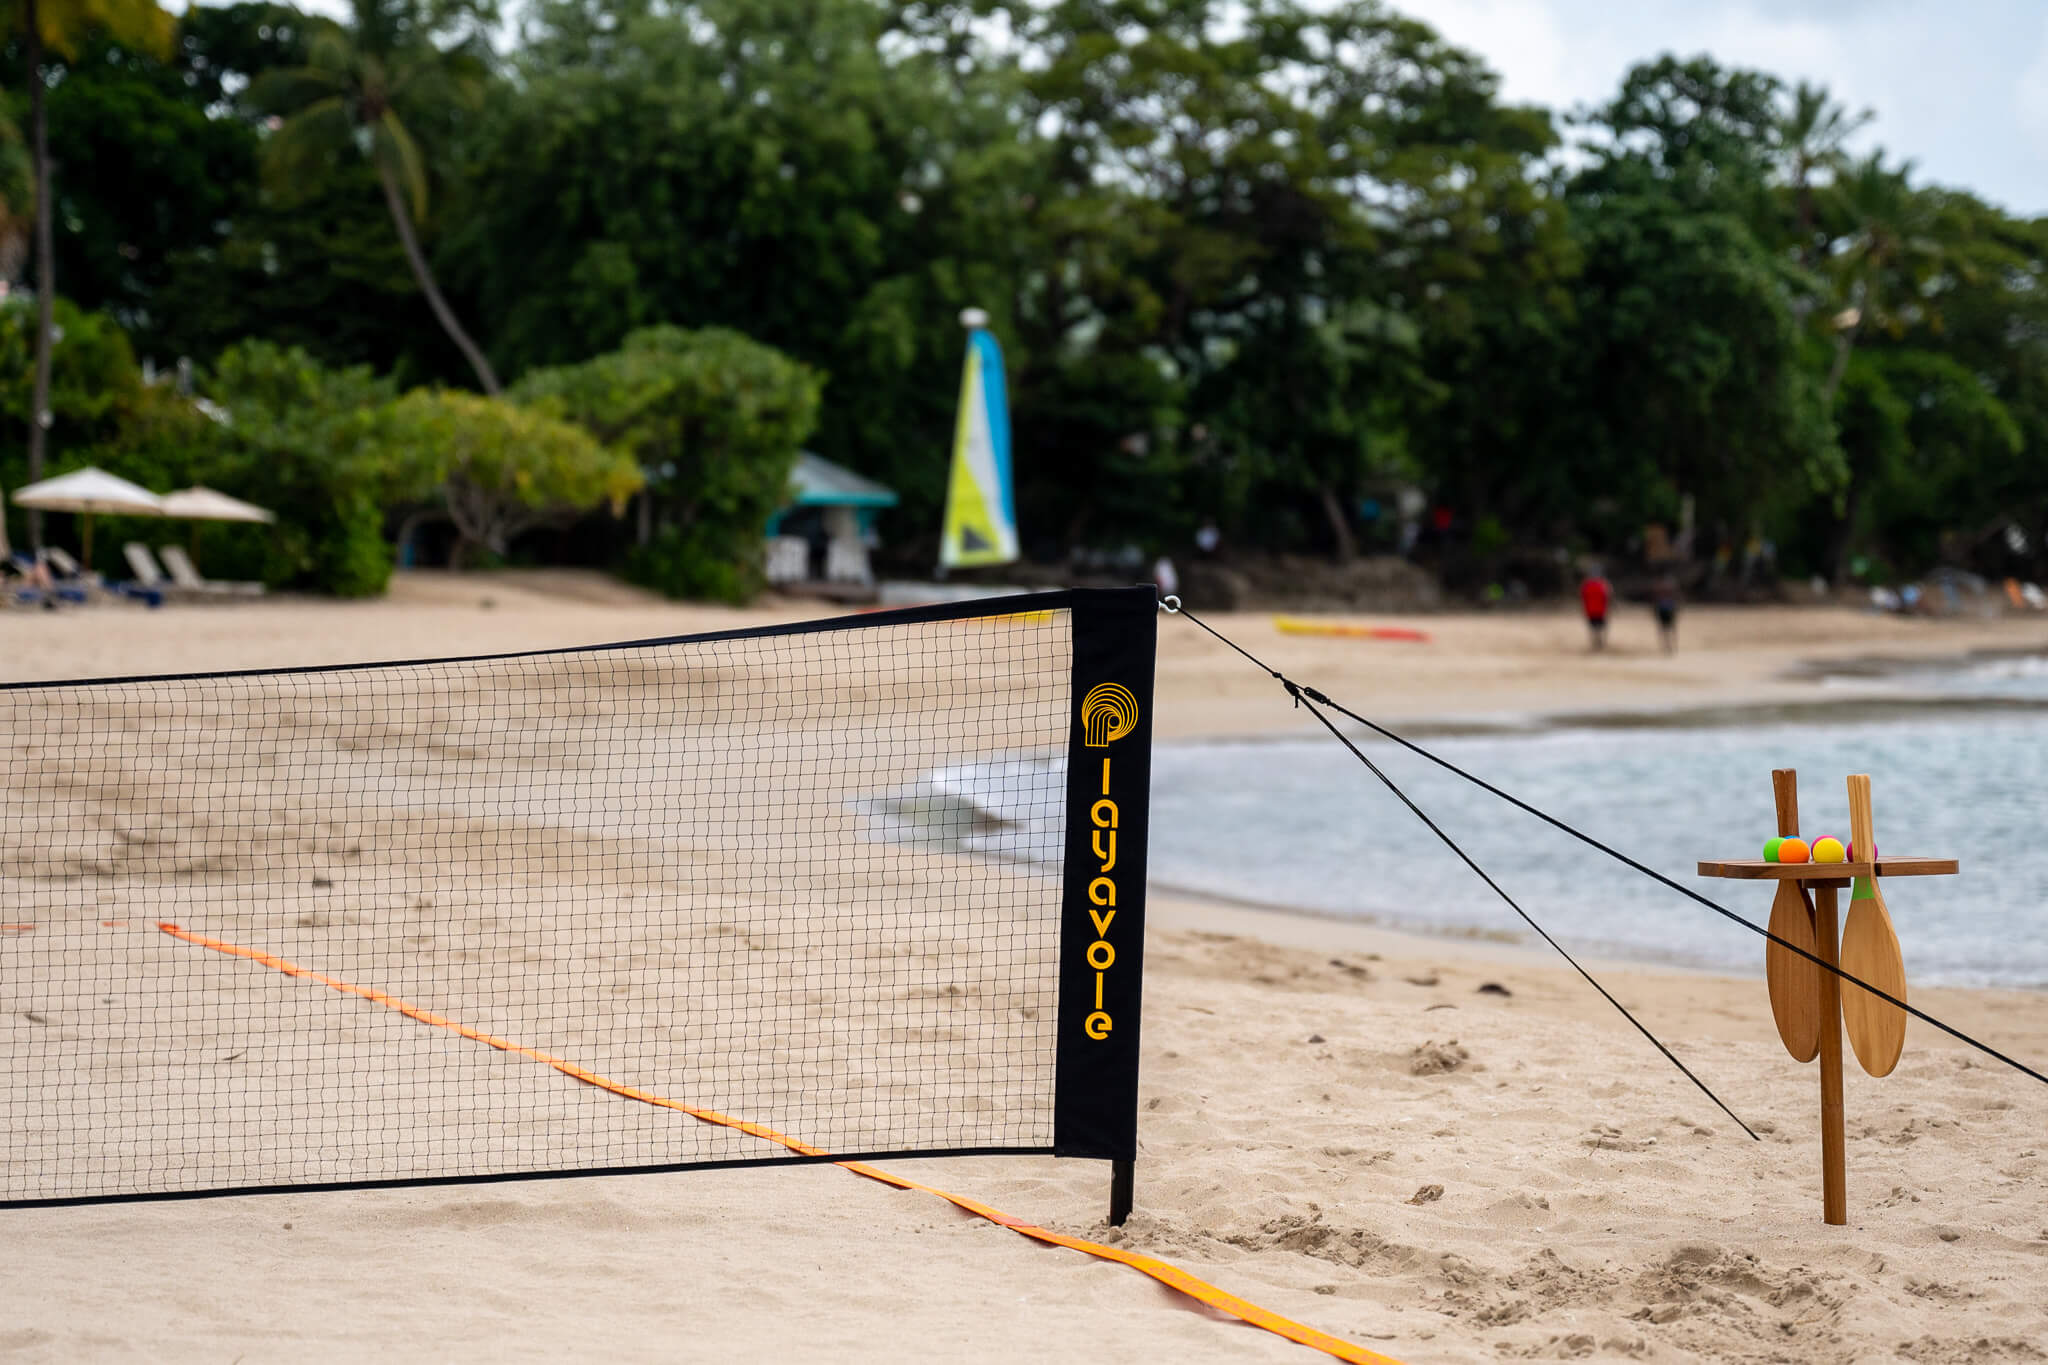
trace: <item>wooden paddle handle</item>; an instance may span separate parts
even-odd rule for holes
[[[1772,778],[1776,807],[1777,833],[1783,837],[1797,837],[1799,828],[1796,770],[1792,769],[1773,769]]]
[[[1848,776],[1847,787],[1852,842],[1862,859],[1875,863],[1875,846],[1871,794],[1871,778],[1866,774]]]

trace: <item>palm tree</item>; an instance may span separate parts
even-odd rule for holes
[[[264,74],[250,93],[255,104],[285,116],[265,148],[273,171],[287,176],[339,150],[353,147],[368,155],[414,278],[444,330],[466,357],[485,392],[496,396],[502,388],[487,358],[461,324],[442,295],[419,243],[415,223],[426,212],[426,175],[420,149],[399,111],[474,105],[487,71],[487,48],[473,30],[445,48],[436,41],[437,24],[415,0],[353,0],[349,24],[324,24],[309,45],[307,67]]]
[[[1818,244],[1815,235],[1816,208],[1813,177],[1817,170],[1841,171],[1844,143],[1873,119],[1874,113],[1867,109],[1853,113],[1833,100],[1826,88],[1802,81],[1795,88],[1792,106],[1779,123],[1779,136],[1788,164],[1790,183],[1795,195],[1800,262],[1810,268],[1816,259]]]
[[[1911,162],[1887,168],[1882,149],[1844,167],[1836,178],[1833,197],[1849,228],[1833,250],[1829,267],[1837,280],[1834,359],[1822,392],[1830,406],[1846,372],[1851,349],[1866,328],[1898,336],[1917,323],[1937,321],[1927,286],[1949,263],[1944,243],[1943,206],[1938,196],[1910,185]]]
[[[1953,249],[1957,226],[1949,198],[1938,190],[1916,189],[1910,182],[1911,162],[1887,167],[1881,150],[1839,168],[1826,207],[1841,225],[1824,268],[1834,280],[1834,356],[1821,393],[1827,410],[1842,422],[1836,403],[1856,345],[1863,336],[1880,334],[1895,341],[1920,328],[1939,330],[1941,286],[1972,271]],[[1846,574],[1852,535],[1867,481],[1853,476],[1841,491],[1829,560],[1838,583]]]
[[[30,95],[37,317],[28,449],[28,479],[32,483],[41,478],[46,450],[55,292],[52,173],[47,140],[45,54],[74,57],[86,38],[101,34],[123,44],[162,52],[169,47],[173,20],[151,0],[25,0],[12,17],[24,42],[27,81]],[[31,509],[28,520],[31,547],[41,549],[41,516]]]

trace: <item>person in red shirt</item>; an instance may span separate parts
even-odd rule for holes
[[[1591,646],[1596,651],[1604,648],[1608,612],[1612,594],[1611,586],[1597,567],[1588,572],[1580,586],[1581,601],[1591,638]]]

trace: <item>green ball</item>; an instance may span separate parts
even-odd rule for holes
[[[1769,839],[1764,847],[1763,856],[1765,861],[1774,863],[1779,861],[1779,849],[1784,840],[1783,835]]]

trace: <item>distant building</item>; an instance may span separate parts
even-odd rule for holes
[[[789,502],[769,519],[766,529],[766,575],[771,584],[827,583],[869,587],[874,581],[868,552],[878,544],[874,523],[880,511],[898,503],[895,491],[812,453],[803,452],[791,474]]]

